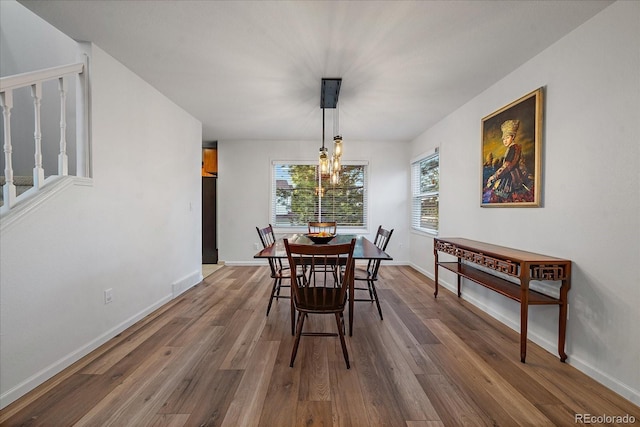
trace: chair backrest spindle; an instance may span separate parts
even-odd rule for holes
[[[388,230],[385,229],[380,225],[377,231],[374,243],[377,247],[383,251],[385,251],[388,244],[393,233],[394,229]],[[368,262],[368,266],[367,270],[375,277],[377,276],[377,273],[380,266],[381,262],[380,260],[371,260]]]
[[[266,248],[274,244],[275,244],[276,240],[272,225],[270,224],[266,227],[262,228],[256,227],[257,232],[261,241],[263,248]],[[271,269],[272,277],[277,274],[278,270],[283,268],[282,261],[278,258],[269,258],[268,261]]]

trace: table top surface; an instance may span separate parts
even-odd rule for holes
[[[363,236],[351,234],[338,234],[326,244],[331,245],[349,243],[354,237],[356,240],[353,257],[355,259],[369,259],[392,260],[393,258],[377,247],[370,241]],[[290,234],[278,239],[273,245],[263,249],[256,254],[253,258],[287,258],[286,250],[284,246],[284,238],[287,238],[290,243],[301,244],[309,244],[311,245],[316,244],[304,234],[301,233],[297,234]]]

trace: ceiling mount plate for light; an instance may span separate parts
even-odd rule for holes
[[[321,93],[321,108],[336,108],[338,101],[342,78],[322,78]]]

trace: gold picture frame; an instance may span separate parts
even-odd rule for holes
[[[482,138],[481,207],[541,207],[541,162],[543,99],[543,88],[538,88],[482,119]]]

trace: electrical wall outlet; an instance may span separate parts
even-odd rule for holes
[[[258,243],[254,243],[254,246],[255,250],[260,250],[261,248],[260,244]]]
[[[110,287],[110,289],[106,289],[104,292],[104,303],[107,304],[111,303],[113,300],[113,291]]]

